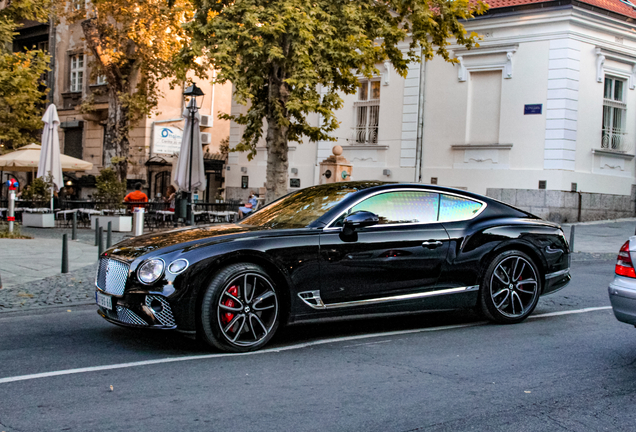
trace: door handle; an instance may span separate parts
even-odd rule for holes
[[[432,242],[426,241],[422,243],[422,246],[429,249],[434,249],[442,245],[444,243],[441,241],[436,241]]]

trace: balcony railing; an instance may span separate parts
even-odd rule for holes
[[[627,134],[623,129],[613,128],[606,128],[602,130],[602,136],[601,149],[614,151],[624,153],[629,153],[633,152],[634,144],[628,139]]]

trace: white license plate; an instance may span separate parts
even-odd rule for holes
[[[105,295],[98,292],[96,292],[96,301],[97,305],[98,305],[109,310],[112,310],[112,300],[110,296]]]

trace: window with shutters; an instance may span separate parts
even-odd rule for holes
[[[378,140],[379,115],[380,103],[380,80],[366,81],[362,82],[358,90],[358,99],[355,103],[356,117],[355,142],[358,144],[377,144]]]

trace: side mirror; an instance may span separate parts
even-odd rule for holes
[[[375,214],[371,212],[365,211],[357,211],[345,217],[343,223],[343,227],[355,230],[355,229],[378,224],[379,222],[379,217]]]

